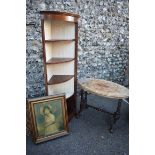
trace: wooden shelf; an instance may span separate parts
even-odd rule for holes
[[[66,42],[75,41],[75,39],[64,39],[62,40],[53,39],[49,40],[45,40],[45,42],[49,43],[47,42],[58,42],[65,41]]]
[[[47,64],[55,64],[62,63],[69,62],[75,59],[73,58],[52,58],[45,63]]]
[[[75,76],[73,75],[53,75],[49,81],[48,84],[49,85],[57,84],[65,82],[73,78]]]

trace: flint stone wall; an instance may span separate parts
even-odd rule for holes
[[[79,24],[79,31],[78,54],[78,78],[90,77],[97,78],[101,78],[113,81],[125,85],[124,80],[127,85],[128,83],[128,62],[129,56],[128,41],[129,37],[128,36],[129,30],[128,23],[129,19],[128,14],[128,0],[27,0],[27,12],[26,23],[27,27],[26,34],[27,43],[26,62],[27,68],[26,73],[27,98],[29,98],[46,95],[45,94],[44,77],[43,58],[41,39],[41,25],[40,14],[39,12],[43,10],[72,12],[80,15]]]

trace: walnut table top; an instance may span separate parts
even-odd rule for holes
[[[82,79],[78,81],[79,84],[82,89],[93,94],[94,94],[105,97],[109,98],[118,99],[124,99],[129,97],[129,90],[125,87],[110,81],[105,80],[101,79],[97,79],[85,78],[87,79]]]

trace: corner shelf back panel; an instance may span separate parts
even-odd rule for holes
[[[48,94],[50,95],[64,93],[66,94],[66,98],[68,98],[74,94],[74,76],[72,79],[63,83],[52,85],[48,85]]]
[[[64,63],[57,64],[47,65],[47,76],[48,82],[50,80],[53,75],[74,75],[74,59],[73,61]]]
[[[45,44],[46,56],[46,62],[52,58],[53,56],[53,58],[57,57],[70,58],[74,58],[75,56],[75,41],[71,41],[67,42],[66,41],[62,41],[60,42],[53,42],[47,43]]]
[[[75,23],[62,21],[54,20],[45,20],[44,23],[45,36],[45,40],[68,40],[75,39]]]

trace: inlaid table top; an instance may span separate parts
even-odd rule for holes
[[[105,80],[101,79],[95,79],[87,78],[85,79],[80,79],[78,82],[81,88],[85,90],[86,91],[90,92],[90,93],[105,97],[109,98],[120,99],[124,99],[129,97],[129,90],[125,87],[110,81]]]

